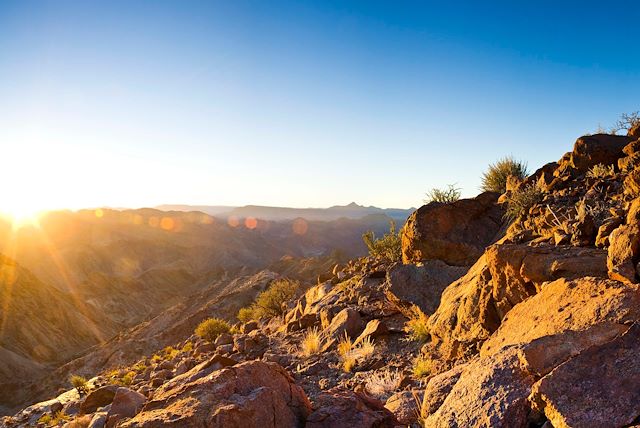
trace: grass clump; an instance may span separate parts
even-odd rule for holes
[[[428,328],[428,317],[419,309],[415,306],[414,311],[414,314],[405,325],[405,330],[408,334],[411,340],[423,343],[427,342],[430,338],[430,334]]]
[[[451,203],[456,201],[460,199],[461,195],[461,188],[456,188],[454,184],[449,184],[445,189],[433,188],[427,192],[426,197],[424,200],[424,203],[436,202],[441,203]]]
[[[306,357],[319,353],[322,348],[323,344],[323,339],[322,335],[316,327],[307,331],[301,343],[301,350],[302,354]]]
[[[203,321],[199,324],[195,330],[195,334],[201,338],[207,341],[213,343],[220,334],[224,333],[228,333],[230,329],[230,325],[224,320],[217,318],[210,318]]]
[[[337,351],[342,364],[343,370],[348,373],[352,371],[359,361],[363,361],[375,353],[375,345],[370,337],[367,338],[355,345],[345,332],[345,335],[338,344]]]
[[[363,234],[362,238],[369,251],[370,256],[378,258],[379,257],[393,262],[401,260],[402,255],[400,231],[396,231],[396,226],[394,221],[390,221],[390,230],[381,238],[376,239],[374,231],[368,231]]]
[[[415,378],[423,378],[429,375],[433,372],[433,365],[431,359],[424,356],[418,356],[414,361],[413,370],[413,374]]]
[[[51,427],[60,425],[63,422],[70,420],[72,418],[68,415],[67,415],[61,411],[57,411],[54,415],[50,414],[45,414],[41,416],[38,420],[38,424],[43,424],[46,426]]]
[[[79,395],[87,394],[88,390],[88,382],[86,378],[82,376],[78,375],[72,375],[70,378],[70,382],[73,387],[78,391]]]
[[[507,181],[509,176],[513,176],[520,180],[526,179],[528,171],[526,162],[518,161],[511,156],[507,156],[490,165],[487,171],[483,174],[481,187],[483,191],[489,191],[503,194],[506,190]]]
[[[387,369],[380,372],[369,373],[365,381],[365,388],[368,393],[381,400],[386,400],[395,391],[400,388],[403,378],[402,374],[400,372]]]
[[[505,213],[505,217],[512,221],[522,216],[528,212],[530,208],[541,201],[544,193],[536,183],[531,184],[520,188],[512,192],[511,193],[507,201],[507,208]]]
[[[586,176],[590,178],[604,178],[611,177],[615,175],[615,169],[613,165],[606,166],[602,164],[596,164],[587,172]]]

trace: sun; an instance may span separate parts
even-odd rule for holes
[[[27,226],[37,226],[40,215],[43,210],[31,204],[13,204],[13,206],[5,207],[0,208],[0,212],[10,220],[14,228],[19,228]]]

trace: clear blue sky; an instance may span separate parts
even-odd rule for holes
[[[3,156],[0,178],[14,189],[0,204],[25,204],[25,196],[43,208],[97,206],[145,206],[166,203],[238,205],[325,206],[352,202],[387,207],[419,206],[427,188],[456,182],[469,197],[478,193],[480,176],[487,164],[508,153],[527,161],[532,170],[570,150],[577,136],[613,123],[621,112],[640,110],[640,6],[634,1],[587,2],[583,1],[491,2],[323,2],[57,1],[1,1],[0,6],[0,140]]]

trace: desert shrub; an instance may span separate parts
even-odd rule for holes
[[[416,307],[414,310],[414,314],[405,325],[405,330],[408,334],[411,339],[422,343],[427,342],[430,338],[430,334],[427,326],[428,318],[421,310]]]
[[[133,380],[136,374],[136,372],[132,371],[128,371],[121,379],[121,383],[126,386],[130,386],[133,382]]]
[[[182,348],[181,351],[182,352],[184,353],[189,352],[193,350],[193,344],[191,341],[187,341]]]
[[[414,361],[413,370],[412,370],[414,377],[418,378],[422,378],[427,376],[431,374],[433,370],[433,365],[431,360],[427,357],[423,356],[418,356]]]
[[[456,188],[454,184],[449,184],[445,189],[433,188],[427,192],[426,197],[424,200],[424,203],[436,202],[443,203],[451,203],[456,201],[460,199],[461,195],[461,188]]]
[[[250,307],[246,307],[242,308],[238,311],[237,318],[240,322],[245,323],[246,323],[256,318],[256,312],[253,307],[254,306],[248,306]]]
[[[527,186],[523,186],[510,194],[507,201],[507,207],[505,217],[510,220],[514,220],[527,213],[531,207],[542,200],[543,193],[539,186],[535,183],[533,183]]]
[[[401,373],[396,370],[394,371],[387,369],[382,371],[368,374],[365,381],[365,390],[371,395],[381,400],[385,400],[395,391],[400,388],[403,377]]]
[[[483,174],[481,187],[483,191],[488,191],[500,193],[504,193],[506,190],[507,180],[509,176],[513,176],[520,180],[522,180],[527,177],[528,171],[526,162],[518,161],[511,156],[507,156],[490,165],[487,171]]]
[[[86,378],[82,376],[78,375],[72,375],[70,378],[70,382],[73,387],[77,390],[80,395],[82,395],[88,392],[88,382]]]
[[[614,125],[611,130],[610,133],[615,135],[620,131],[624,130],[628,130],[637,125],[640,124],[640,111],[629,113],[623,113],[619,119]]]
[[[279,279],[272,282],[268,288],[257,296],[255,303],[251,307],[254,312],[254,319],[258,319],[283,315],[286,310],[286,303],[295,297],[300,287],[298,282],[287,279]]]
[[[195,334],[205,340],[209,342],[214,342],[215,340],[220,334],[229,332],[230,326],[226,321],[218,318],[210,318],[203,321],[199,324],[195,330]]]
[[[587,172],[586,176],[590,178],[604,178],[611,177],[615,175],[615,169],[613,165],[606,166],[602,164],[596,164]]]
[[[323,338],[321,334],[317,328],[314,328],[307,331],[302,340],[301,345],[301,350],[302,354],[306,357],[319,353],[322,348],[323,344]]]
[[[402,256],[400,231],[396,232],[395,221],[390,221],[390,230],[382,238],[376,239],[374,231],[368,231],[363,234],[362,238],[368,249],[369,253],[372,257],[379,257],[394,262],[400,260]]]
[[[71,418],[60,410],[53,415],[48,413],[43,415],[38,419],[38,423],[43,424],[48,427],[58,426],[63,422],[67,421]]]
[[[154,354],[151,359],[153,363],[158,363],[162,361],[163,361],[163,359],[160,355],[156,354]]]

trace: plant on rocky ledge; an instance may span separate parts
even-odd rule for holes
[[[323,344],[323,338],[321,333],[316,327],[307,331],[302,340],[301,345],[301,350],[302,354],[306,357],[317,354],[321,351]]]
[[[520,180],[525,179],[528,175],[528,170],[526,162],[518,161],[511,156],[507,156],[490,165],[488,169],[483,175],[481,189],[484,191],[489,191],[503,194],[506,190],[507,181],[509,176],[513,176]]]
[[[454,184],[449,184],[445,189],[433,188],[427,192],[426,197],[423,203],[427,204],[431,202],[446,203],[451,203],[456,201],[460,199],[461,195],[461,188],[456,188]]]
[[[343,370],[348,373],[351,372],[358,362],[365,360],[375,352],[375,345],[369,336],[355,345],[345,331],[345,337],[339,341],[337,348],[338,354],[342,363]]]
[[[431,374],[433,370],[433,365],[431,359],[422,355],[417,357],[414,361],[413,372],[414,377],[419,378],[423,378]]]
[[[253,311],[254,319],[258,319],[283,315],[286,310],[286,304],[295,297],[300,287],[299,282],[287,279],[279,279],[272,282],[270,286],[264,291],[259,294],[255,302],[251,307]]]
[[[203,321],[199,324],[195,330],[195,334],[201,338],[207,341],[213,343],[220,334],[224,333],[228,333],[230,329],[230,325],[224,320],[217,318],[210,318]]]
[[[59,411],[54,414],[44,414],[38,419],[38,423],[44,425],[48,427],[60,426],[63,422],[70,420],[70,416],[65,414],[61,411]]]
[[[86,378],[82,376],[78,375],[72,375],[70,378],[70,382],[73,387],[78,391],[79,395],[87,394],[88,390],[88,382]]]
[[[429,341],[430,335],[427,325],[428,318],[419,308],[415,307],[414,308],[413,312],[414,314],[405,325],[405,331],[409,334],[410,339],[423,343]]]
[[[402,255],[400,231],[396,232],[396,226],[394,221],[390,221],[390,230],[382,238],[376,239],[374,231],[368,231],[363,234],[362,238],[369,251],[370,256],[375,257],[379,257],[394,262],[401,260]]]
[[[240,322],[245,323],[246,323],[254,319],[255,319],[255,311],[253,307],[249,306],[250,307],[245,307],[240,309],[238,312],[237,317]]]
[[[543,197],[543,193],[539,186],[535,183],[533,183],[527,186],[524,186],[510,193],[507,202],[507,208],[504,216],[511,221],[515,220],[528,212],[530,208],[541,201]]]
[[[380,372],[375,372],[368,374],[365,383],[365,390],[371,395],[382,400],[386,400],[395,391],[400,388],[403,377],[399,371],[386,369]]]
[[[618,121],[614,125],[610,131],[611,134],[615,135],[619,132],[623,130],[628,130],[634,127],[640,123],[640,111],[629,113],[623,113]]]
[[[613,177],[615,174],[615,169],[613,165],[606,166],[602,164],[596,164],[587,172],[586,176],[590,178],[602,178]]]

